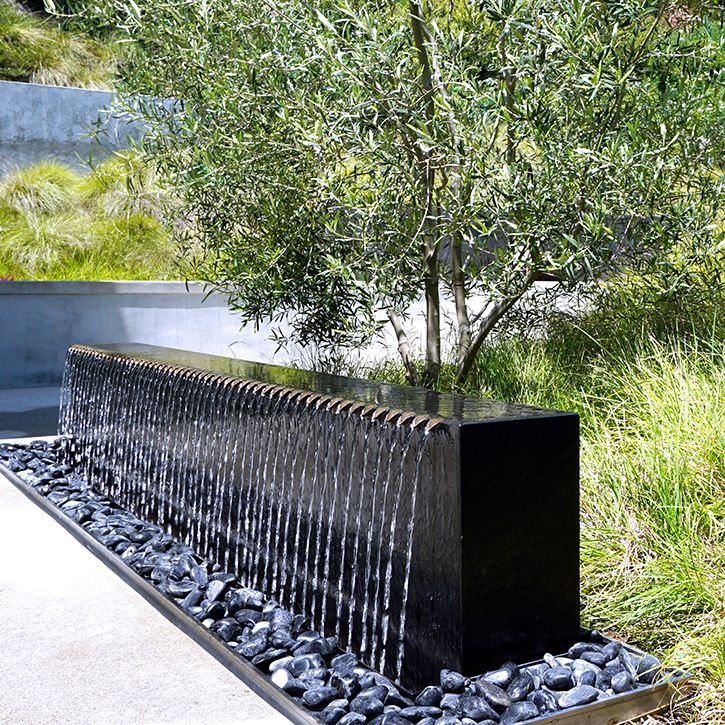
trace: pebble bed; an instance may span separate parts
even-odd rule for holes
[[[498,669],[473,678],[443,668],[439,681],[410,697],[387,678],[361,664],[352,652],[341,652],[336,639],[309,630],[305,617],[287,610],[261,592],[240,585],[235,576],[197,555],[193,549],[115,504],[110,498],[92,488],[63,461],[63,440],[34,441],[27,445],[0,444],[0,461],[146,579],[258,669],[302,707],[325,725],[456,725],[521,723],[651,685],[659,679],[660,662],[650,655],[638,656],[593,631],[584,641],[574,643],[564,657],[545,654],[542,662],[524,667],[508,662]]]

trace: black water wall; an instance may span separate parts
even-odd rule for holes
[[[60,432],[73,437],[75,460],[96,485],[141,516],[152,519],[237,575],[243,584],[257,587],[310,618],[311,626],[339,636],[341,645],[355,650],[364,661],[410,687],[433,681],[442,666],[473,673],[503,657],[535,655],[576,635],[578,623],[578,419],[571,415],[419,390],[145,346],[73,347],[68,354],[61,405]]]

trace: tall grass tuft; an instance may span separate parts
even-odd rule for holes
[[[163,194],[154,179],[134,153],[125,151],[111,157],[83,176],[59,164],[46,162],[10,173],[0,180],[0,276],[21,279],[165,279],[176,277],[173,247],[169,231],[162,221]]]
[[[57,85],[96,88],[111,88],[115,72],[114,49],[112,43],[102,43],[77,33],[62,29],[55,21],[24,11],[16,4],[7,0],[0,0],[0,79]]]
[[[60,164],[51,162],[41,162],[32,166],[20,169],[0,179],[0,202],[8,212],[14,212],[21,215],[48,214],[59,212],[73,205],[79,193],[81,178],[76,172]]]

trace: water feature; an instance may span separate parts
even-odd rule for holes
[[[369,665],[408,686],[433,681],[442,665],[472,673],[504,658],[528,656],[570,645],[578,631],[578,421],[574,415],[505,404],[146,346],[72,347],[68,355],[61,404],[60,432],[71,437],[73,461],[89,481],[134,513],[153,522],[236,574],[241,582],[269,593],[287,608],[306,614],[313,628],[334,635]]]

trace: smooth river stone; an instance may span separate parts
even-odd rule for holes
[[[635,682],[631,675],[627,672],[620,672],[613,676],[611,680],[611,688],[615,693],[620,694],[632,690],[635,686]]]
[[[260,633],[251,636],[248,640],[239,646],[236,651],[246,658],[251,659],[262,653],[267,647],[267,637],[265,633]]]
[[[651,655],[646,654],[636,660],[636,670],[639,681],[643,682],[647,684],[652,684],[659,673],[661,668],[661,663],[658,659]]]
[[[325,725],[335,725],[346,714],[347,710],[339,706],[335,706],[334,703],[329,703],[318,716],[319,720]]]
[[[342,717],[338,722],[337,725],[364,725],[366,722],[366,717],[360,713],[354,712],[349,712]]]
[[[458,702],[460,695],[452,693],[445,693],[440,701],[440,705],[441,709],[446,710],[453,710],[457,708]]]
[[[424,706],[438,706],[441,702],[443,695],[442,688],[433,685],[425,687],[416,697],[415,700],[416,704]]]
[[[475,682],[478,693],[486,699],[491,706],[498,710],[502,710],[510,706],[512,702],[511,698],[505,690],[485,680],[481,679]]]
[[[488,672],[483,675],[482,679],[502,688],[507,687],[515,677],[509,669],[499,668],[499,669]]]
[[[584,685],[578,686],[561,695],[559,699],[559,706],[562,708],[574,707],[584,705],[593,702],[599,698],[600,691],[591,686]]]
[[[350,669],[357,664],[357,658],[353,653],[349,652],[333,657],[331,661],[331,667],[335,670],[342,671]]]
[[[601,652],[603,648],[602,646],[597,644],[584,642],[578,642],[570,647],[567,653],[569,657],[575,660],[580,658],[584,652]]]
[[[351,712],[355,712],[364,715],[367,719],[371,719],[383,713],[384,706],[382,701],[373,697],[358,695],[350,703],[350,708]]]
[[[325,664],[323,658],[318,654],[308,654],[293,657],[287,665],[287,669],[295,676],[299,676],[305,671],[313,669],[324,668]]]
[[[534,684],[533,679],[529,674],[524,672],[516,676],[512,682],[511,682],[506,691],[513,702],[523,701],[529,693],[534,689]]]
[[[372,697],[378,699],[384,703],[388,693],[388,688],[384,686],[380,685],[372,685],[362,690],[359,694],[365,697]]]
[[[426,717],[438,718],[438,717],[442,716],[442,711],[439,707],[416,705],[411,707],[400,709],[400,715],[416,723]]]
[[[602,650],[602,654],[606,659],[607,662],[611,660],[616,658],[619,654],[621,650],[621,644],[618,642],[611,642],[604,646]]]
[[[543,681],[546,686],[553,690],[570,690],[574,685],[572,673],[568,668],[560,666],[555,666],[543,674]]]
[[[330,685],[338,689],[341,694],[348,700],[350,700],[360,693],[361,687],[357,676],[352,670],[342,671],[333,671],[330,677]]]
[[[228,583],[223,581],[213,580],[208,583],[206,590],[206,599],[212,602],[216,602],[222,598],[228,588]]]
[[[459,699],[456,712],[461,716],[470,718],[477,721],[484,719],[495,719],[497,714],[485,699],[484,697],[476,695],[467,696],[463,695]]]
[[[376,717],[369,721],[369,725],[412,725],[411,721],[400,716],[399,712],[391,710]]]
[[[321,709],[334,700],[339,699],[339,692],[333,687],[320,687],[309,689],[303,693],[302,699],[306,706],[312,709]]]
[[[309,687],[303,682],[293,677],[290,672],[284,669],[278,669],[271,675],[271,679],[274,684],[294,696],[301,696]]]
[[[533,719],[539,715],[537,707],[531,702],[525,701],[523,702],[514,702],[501,716],[500,721],[500,725],[511,725]]]
[[[604,667],[609,659],[601,652],[582,652],[580,659],[581,660],[588,662],[600,668]]]
[[[458,693],[463,692],[466,681],[466,678],[460,673],[446,669],[442,669],[440,675],[440,682],[442,689],[446,692]]]
[[[546,690],[537,690],[537,691],[530,693],[527,700],[533,703],[537,708],[540,714],[546,714],[555,713],[559,709],[556,697],[550,692]]]

